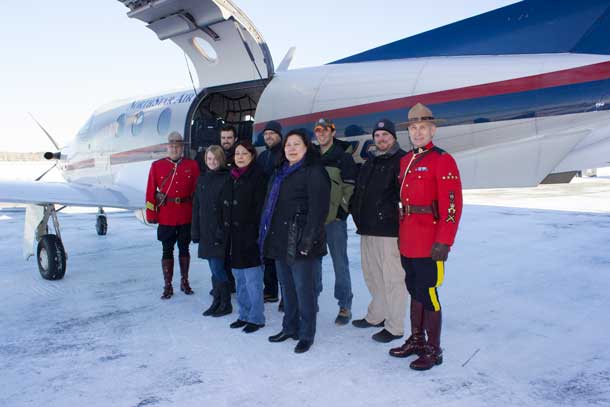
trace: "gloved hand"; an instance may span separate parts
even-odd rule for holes
[[[436,242],[435,242],[432,247],[430,257],[435,261],[445,261],[447,260],[450,249],[451,248],[447,245],[442,243]]]
[[[152,224],[158,224],[158,220],[154,219],[155,220],[147,220],[147,223]]]
[[[192,239],[192,243],[197,244],[200,242],[200,239]]]

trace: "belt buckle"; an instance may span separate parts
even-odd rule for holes
[[[180,204],[182,203],[182,199],[180,197],[176,197],[178,198],[175,198],[175,203]]]
[[[410,215],[412,213],[411,210],[411,205],[407,205],[406,207],[406,211],[407,215]]]

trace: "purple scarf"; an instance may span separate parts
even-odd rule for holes
[[[287,176],[298,170],[303,165],[304,159],[291,166],[286,161],[276,173],[266,200],[261,219],[259,230],[259,237],[258,241],[261,258],[263,257],[263,248],[266,236],[269,229],[273,214],[279,195],[281,185]]]

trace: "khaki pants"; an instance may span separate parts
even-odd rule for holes
[[[363,236],[361,238],[361,260],[364,279],[372,297],[365,319],[372,324],[377,324],[385,320],[385,329],[394,335],[404,335],[404,322],[406,313],[407,291],[405,281],[405,273],[401,265],[400,254],[397,245],[397,237]]]

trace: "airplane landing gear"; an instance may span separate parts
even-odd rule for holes
[[[57,235],[49,234],[41,236],[38,245],[37,252],[37,256],[39,271],[43,278],[49,280],[58,280],[64,277],[66,269],[66,254],[62,243]]]
[[[96,223],[96,228],[97,234],[101,236],[107,234],[107,228],[108,228],[106,215],[102,208],[100,207],[98,211],[98,213]]]
[[[52,280],[58,280],[64,277],[66,270],[66,264],[67,256],[61,238],[55,205],[49,204],[44,206],[44,215],[42,220],[38,226],[36,232],[36,239],[38,240],[37,253],[37,260],[39,271],[43,279]],[[51,217],[56,234],[50,234],[48,224],[49,219]]]

